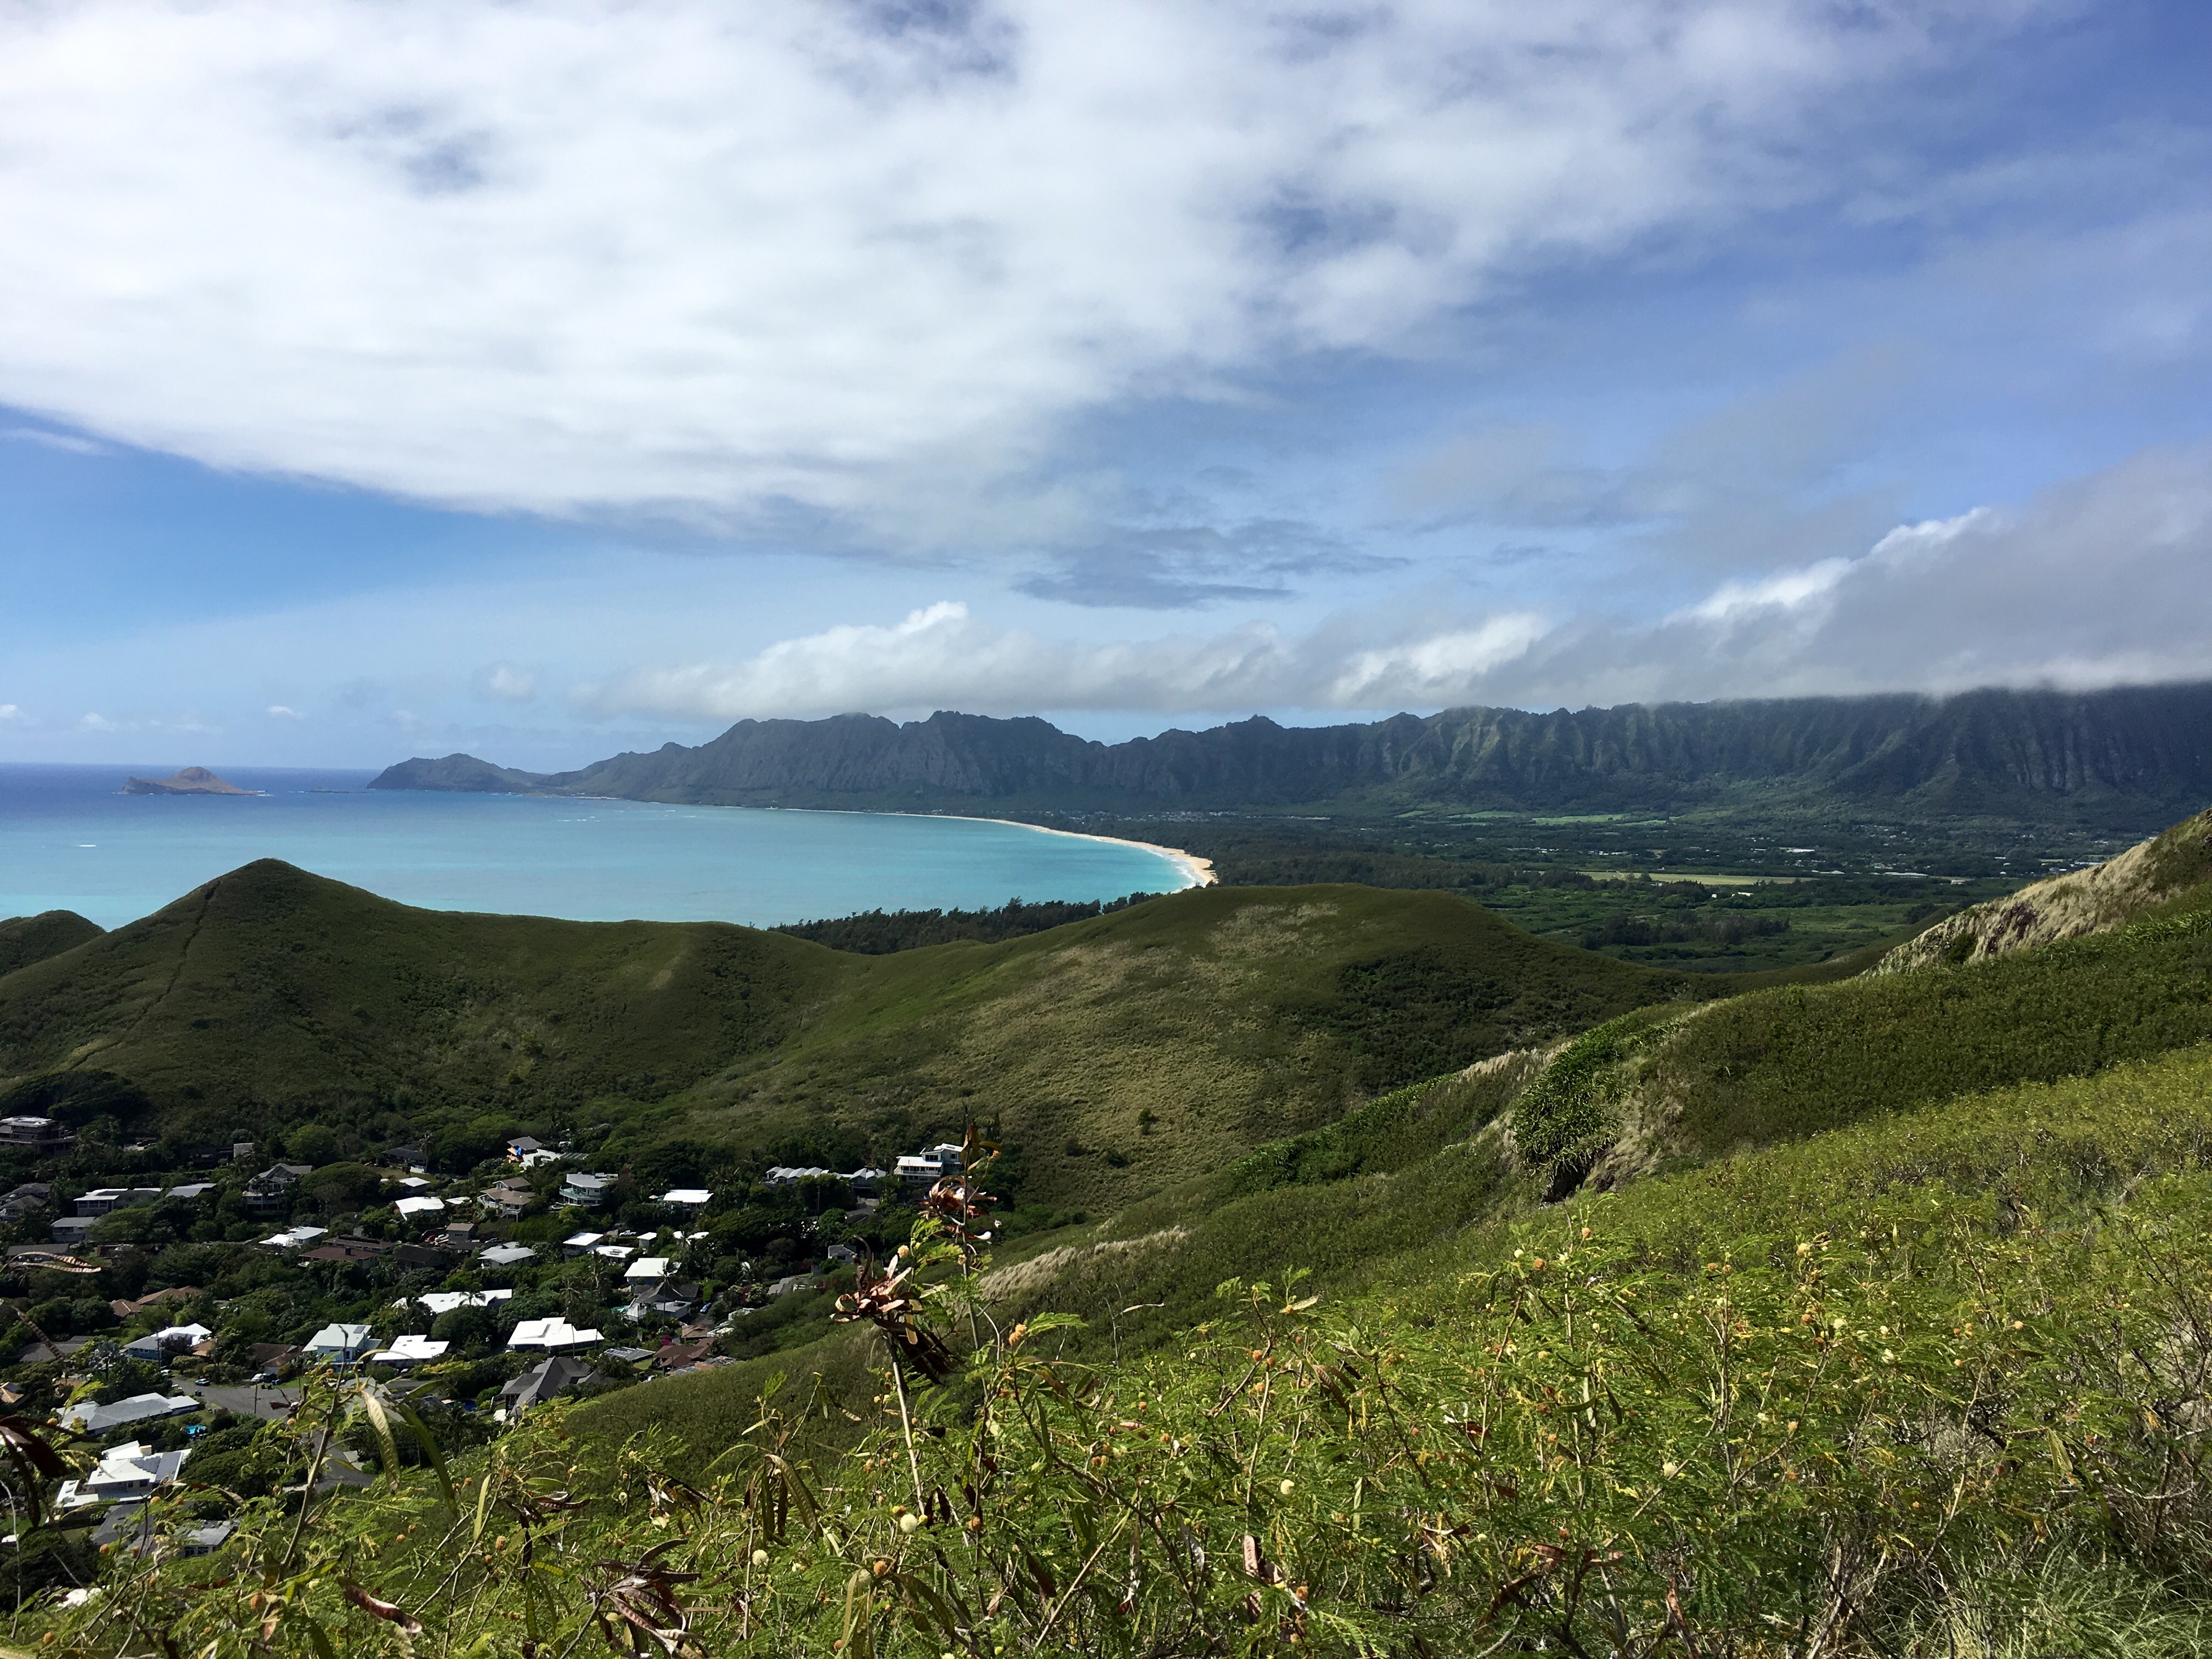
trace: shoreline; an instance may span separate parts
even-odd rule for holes
[[[742,810],[839,812],[860,816],[898,816],[929,819],[975,822],[1020,828],[1039,833],[1142,849],[1159,856],[1182,871],[1190,879],[1183,890],[1219,884],[1212,860],[1180,848],[1122,837],[1060,830],[1020,821],[976,815],[852,809],[772,806]]]
[[[1182,872],[1188,879],[1183,890],[1220,884],[1212,860],[1176,848],[1127,838],[1062,830],[1014,820],[979,815],[907,811],[861,808],[793,807],[773,805],[757,807],[727,807],[721,810],[837,813],[855,816],[890,816],[993,823],[1046,834],[1141,849],[1158,856]],[[718,805],[714,803],[640,801],[632,797],[557,794],[552,792],[520,791],[495,791],[481,793],[510,793],[533,798],[681,806]],[[406,792],[410,793],[465,793],[461,792]]]

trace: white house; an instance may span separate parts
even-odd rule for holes
[[[533,1259],[537,1253],[532,1247],[518,1243],[506,1243],[482,1251],[479,1260],[483,1265],[495,1267],[507,1267]]]
[[[167,1452],[151,1452],[140,1443],[132,1440],[107,1449],[87,1476],[63,1482],[57,1503],[64,1510],[115,1501],[140,1502],[160,1486],[175,1480],[190,1453],[189,1449]]]
[[[200,1410],[200,1402],[187,1395],[166,1396],[152,1393],[128,1397],[108,1404],[85,1403],[66,1408],[58,1416],[64,1425],[95,1437],[131,1423]]]
[[[321,1359],[343,1363],[355,1360],[374,1346],[370,1327],[365,1324],[334,1322],[319,1329],[303,1346],[303,1353],[310,1359]]]
[[[450,1343],[419,1334],[404,1334],[395,1339],[389,1347],[368,1355],[368,1363],[399,1368],[437,1359],[448,1350]]]
[[[658,1201],[664,1205],[680,1209],[693,1216],[705,1208],[713,1198],[712,1191],[704,1188],[672,1188],[659,1195]]]
[[[625,1284],[634,1285],[641,1282],[654,1282],[666,1278],[673,1270],[672,1260],[665,1257],[644,1256],[629,1264],[624,1273]]]
[[[565,1177],[558,1195],[565,1204],[594,1209],[605,1200],[609,1190],[618,1178],[615,1174],[605,1172],[574,1172]]]
[[[563,1241],[563,1253],[568,1257],[580,1257],[592,1251],[605,1240],[606,1235],[601,1232],[585,1231],[577,1232]]]
[[[804,1180],[829,1176],[832,1172],[820,1166],[773,1166],[767,1170],[763,1177],[764,1183],[772,1187],[790,1186]]]
[[[394,1204],[394,1209],[403,1218],[417,1216],[433,1216],[442,1217],[446,1207],[444,1201],[435,1197],[417,1195],[400,1198]]]
[[[188,1349],[208,1339],[215,1334],[203,1324],[193,1323],[165,1328],[145,1334],[124,1346],[123,1352],[129,1358],[160,1363],[168,1353],[182,1349]]]
[[[282,1250],[303,1249],[327,1234],[328,1229],[309,1225],[298,1225],[260,1241],[264,1247]]]
[[[484,1306],[513,1298],[513,1289],[501,1288],[476,1292],[459,1291],[430,1291],[420,1295],[414,1299],[435,1316],[466,1306]],[[404,1306],[404,1302],[395,1305]]]
[[[604,1340],[601,1331],[594,1328],[575,1327],[556,1315],[547,1318],[519,1322],[509,1338],[508,1346],[511,1349],[539,1349],[550,1351],[599,1344]]]
[[[159,1188],[111,1187],[92,1189],[80,1195],[75,1201],[76,1213],[82,1217],[100,1217],[118,1209],[153,1204],[161,1195]]]

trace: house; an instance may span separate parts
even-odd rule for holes
[[[397,1188],[404,1194],[410,1196],[420,1195],[429,1192],[433,1183],[423,1176],[410,1174],[402,1177],[388,1178],[390,1184]]]
[[[563,1255],[571,1258],[580,1257],[591,1252],[607,1237],[604,1233],[586,1231],[576,1232],[562,1242]]]
[[[784,1187],[794,1185],[801,1181],[828,1176],[833,1173],[820,1166],[772,1166],[764,1172],[763,1178],[764,1183],[771,1187]]]
[[[124,1425],[200,1410],[199,1402],[185,1395],[167,1396],[149,1392],[106,1404],[87,1402],[64,1409],[58,1416],[63,1425],[97,1437]]]
[[[535,1169],[545,1164],[559,1162],[562,1155],[550,1149],[541,1149],[522,1154],[515,1160],[525,1170]]]
[[[302,1249],[327,1235],[329,1229],[307,1225],[299,1225],[286,1230],[259,1242],[264,1247],[281,1251]]]
[[[40,1210],[52,1208],[54,1201],[54,1189],[51,1182],[27,1182],[15,1187],[0,1200],[0,1223],[15,1223]]]
[[[402,1218],[422,1216],[443,1216],[446,1206],[442,1200],[427,1196],[410,1196],[398,1199],[393,1207]]]
[[[413,1299],[436,1316],[461,1307],[484,1306],[511,1299],[514,1294],[512,1289],[501,1288],[475,1292],[461,1291],[433,1291],[422,1293]]]
[[[611,1243],[605,1243],[595,1247],[590,1254],[619,1262],[623,1261],[637,1253],[635,1246]]]
[[[479,1196],[478,1202],[483,1207],[508,1218],[520,1218],[537,1196],[527,1184],[518,1178],[511,1178],[488,1189]]]
[[[209,1328],[193,1323],[185,1325],[167,1327],[143,1335],[125,1345],[122,1351],[127,1357],[159,1364],[173,1352],[192,1348],[215,1334]]]
[[[118,1299],[109,1302],[111,1311],[120,1320],[128,1320],[140,1314],[168,1304],[189,1302],[204,1293],[199,1287],[186,1285],[155,1291],[137,1300]]]
[[[74,1144],[75,1136],[55,1120],[47,1116],[15,1115],[0,1118],[0,1148],[30,1151],[42,1155],[62,1152]]]
[[[902,1185],[932,1185],[948,1174],[959,1174],[963,1168],[964,1152],[962,1146],[951,1143],[940,1143],[915,1154],[898,1157],[894,1173]]]
[[[814,1282],[811,1273],[800,1273],[781,1279],[769,1285],[767,1289],[767,1295],[771,1299],[778,1298],[785,1295],[810,1289]]]
[[[186,1530],[178,1535],[179,1552],[185,1559],[210,1555],[224,1545],[235,1531],[237,1522],[224,1519]]]
[[[650,1361],[654,1358],[653,1351],[640,1347],[626,1346],[609,1346],[602,1350],[602,1358],[617,1360],[626,1364],[634,1364],[640,1361]]]
[[[646,1255],[629,1264],[624,1273],[625,1284],[635,1287],[641,1282],[656,1283],[668,1277],[674,1266],[671,1258]]]
[[[509,1139],[506,1144],[507,1155],[510,1159],[518,1160],[532,1153],[550,1150],[535,1138],[526,1135]]]
[[[694,1282],[665,1279],[641,1289],[627,1310],[633,1320],[649,1313],[680,1320],[690,1313],[699,1301],[702,1288]]]
[[[550,1351],[573,1347],[596,1345],[604,1340],[602,1333],[595,1328],[579,1328],[556,1315],[547,1318],[519,1322],[508,1339],[509,1349],[538,1348]]]
[[[873,1196],[880,1193],[885,1172],[872,1166],[863,1166],[840,1176],[858,1197]]]
[[[380,1242],[354,1238],[342,1238],[304,1253],[301,1261],[356,1263],[375,1261],[386,1254],[387,1247]]]
[[[672,1188],[659,1195],[658,1202],[683,1212],[687,1218],[696,1216],[708,1206],[713,1196],[711,1190],[694,1188]]]
[[[654,1364],[658,1369],[672,1371],[686,1368],[708,1357],[713,1351],[713,1338],[673,1342],[663,1345],[654,1356]]]
[[[592,1375],[592,1367],[586,1362],[556,1355],[509,1381],[501,1390],[501,1397],[511,1412],[518,1414],[529,1407],[577,1388]]]
[[[473,1251],[483,1243],[476,1224],[468,1222],[450,1222],[431,1241],[445,1249],[463,1253]]]
[[[419,1171],[428,1167],[428,1158],[427,1152],[421,1147],[411,1145],[399,1145],[386,1148],[379,1159],[380,1163]]]
[[[587,1208],[595,1208],[605,1201],[609,1190],[618,1178],[615,1174],[605,1172],[573,1172],[564,1178],[558,1194],[564,1204]]]
[[[174,1480],[190,1454],[189,1449],[167,1452],[152,1452],[140,1443],[132,1440],[107,1449],[85,1477],[64,1482],[57,1502],[64,1510],[115,1501],[142,1502],[159,1486]]]
[[[164,1200],[196,1201],[217,1190],[216,1183],[205,1182],[174,1185],[163,1195]]]
[[[444,1269],[452,1260],[447,1253],[428,1245],[403,1243],[394,1246],[390,1252],[390,1260],[397,1265],[411,1269]]]
[[[315,1333],[302,1347],[305,1357],[311,1361],[320,1360],[340,1364],[350,1363],[374,1346],[370,1326],[333,1322]]]
[[[418,1334],[404,1334],[396,1338],[389,1347],[369,1354],[367,1363],[399,1368],[437,1359],[448,1350],[450,1343]]]
[[[296,1363],[301,1356],[301,1351],[297,1346],[280,1344],[258,1344],[250,1346],[247,1351],[247,1362],[256,1373],[265,1371],[281,1371]]]
[[[82,1245],[98,1218],[83,1215],[58,1218],[51,1225],[49,1236],[52,1243],[69,1249]]]
[[[90,1337],[72,1337],[52,1341],[40,1341],[27,1345],[16,1353],[14,1363],[20,1365],[30,1365],[68,1358],[91,1343]]]
[[[295,1190],[313,1170],[311,1165],[279,1162],[249,1180],[240,1197],[247,1209],[266,1213],[289,1207]]]
[[[161,1195],[159,1189],[152,1188],[102,1188],[92,1189],[80,1195],[75,1201],[76,1213],[80,1217],[100,1217],[121,1208],[153,1204]]]
[[[836,1243],[829,1247],[824,1255],[828,1261],[842,1265],[855,1265],[859,1259],[859,1254],[850,1244]]]
[[[537,1252],[532,1247],[517,1243],[506,1243],[483,1250],[478,1259],[483,1265],[492,1267],[510,1267],[535,1258]]]

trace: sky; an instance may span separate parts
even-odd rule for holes
[[[365,765],[460,750],[537,769],[708,737],[742,718],[1033,713],[1102,739],[1264,714],[1310,725],[1481,702],[1527,708],[2023,684],[2083,688],[2212,677],[2212,17],[2192,0],[1407,0],[1337,7],[1184,0],[751,0],[743,8],[625,0],[49,0],[0,13],[0,761]]]

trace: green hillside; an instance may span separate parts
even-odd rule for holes
[[[71,911],[54,910],[31,916],[0,920],[0,978],[21,968],[61,953],[101,935],[102,930],[95,924]]]
[[[469,1148],[515,1127],[556,1127],[611,1136],[601,1156],[674,1177],[722,1168],[793,1134],[879,1163],[980,1118],[1023,1149],[1025,1196],[1100,1209],[1339,1115],[1367,1095],[1685,992],[1689,981],[1535,939],[1451,894],[1336,888],[1190,891],[1002,945],[957,944],[874,957],[840,953],[781,934],[718,924],[591,924],[415,910],[269,860],[224,876],[154,915],[0,981],[0,1103],[105,1121],[106,1132],[191,1139],[266,1139],[310,1120],[334,1129],[349,1153],[444,1134]]]
[[[714,924],[590,924],[416,910],[264,860],[220,878],[147,918],[0,979],[0,1077],[98,1072],[125,1079],[143,1097],[143,1121],[122,1127],[187,1138],[270,1133],[295,1121],[319,1121],[367,1145],[489,1114],[504,1122],[556,1116],[599,1097],[658,1098],[787,1033],[805,1003],[834,977],[840,957],[786,936]]]

